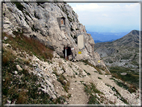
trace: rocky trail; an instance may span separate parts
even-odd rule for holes
[[[68,100],[69,104],[87,104],[88,99],[86,93],[84,92],[84,88],[83,84],[79,83],[81,82],[76,80],[78,79],[73,79],[70,84],[70,87],[69,92],[71,95],[71,96]],[[79,78],[78,80],[80,80]]]
[[[90,83],[90,82],[94,83],[99,84],[99,82],[97,78],[100,76],[96,73],[95,72],[93,72],[97,70],[92,67],[84,64],[85,63],[79,62],[74,63],[76,64],[82,68],[82,69],[87,70],[85,71],[91,74],[89,77],[88,75],[84,77],[79,77],[71,79],[70,84],[70,88],[69,93],[71,94],[71,98],[69,100],[69,104],[87,104],[88,100],[88,97],[84,91],[84,85],[81,83]],[[103,77],[102,75],[101,77]]]
[[[51,62],[49,63],[40,60],[36,57],[34,56],[30,56],[27,54],[23,52],[17,51],[12,50],[12,49],[11,45],[7,44],[3,44],[3,48],[7,51],[9,51],[13,54],[18,55],[17,57],[18,57],[22,60],[31,60],[31,64],[24,67],[23,65],[23,69],[27,69],[29,72],[33,72],[34,74],[39,76],[41,78],[44,78],[44,81],[42,80],[40,84],[42,84],[42,91],[49,94],[52,98],[57,98],[62,96],[66,96],[64,104],[87,104],[90,99],[91,94],[92,95],[97,97],[96,98],[100,105],[101,104],[120,104],[124,105],[129,104],[138,104],[139,102],[139,90],[135,93],[131,93],[127,90],[122,87],[118,86],[112,78],[112,75],[99,74],[99,72],[93,67],[88,65],[83,62],[76,62],[66,61],[65,59],[61,58],[56,54],[58,53],[54,53],[54,57],[53,57]],[[90,91],[87,87],[86,89],[88,90],[85,91],[85,87],[90,85],[94,84],[95,89],[94,90],[93,92],[91,88]],[[66,83],[69,83],[67,92],[64,87],[68,85],[66,84],[63,85],[64,81],[66,81]],[[22,53],[26,57],[20,57]],[[89,92],[90,95],[87,94],[86,91]],[[64,79],[60,78],[63,77]],[[92,103],[95,104],[95,103],[96,102]],[[48,87],[50,88],[45,88]]]
[[[79,66],[79,67],[83,69],[88,73],[90,73],[91,74],[84,77],[82,77],[72,78],[70,81],[70,85],[69,94],[71,94],[71,96],[68,101],[69,104],[87,104],[89,97],[87,95],[84,91],[84,87],[83,83],[87,84],[91,83],[95,84],[98,90],[104,93],[104,96],[103,97],[107,98],[106,99],[116,103],[117,104],[124,104],[125,106],[125,103],[120,100],[116,95],[116,92],[113,92],[115,91],[110,88],[115,87],[120,94],[122,96],[126,99],[130,99],[127,101],[130,103],[134,102],[132,103],[138,103],[138,100],[134,99],[132,100],[133,97],[137,98],[138,97],[138,93],[136,94],[132,93],[134,94],[129,93],[128,91],[123,88],[119,86],[111,79],[109,79],[113,76],[109,75],[102,75],[95,72],[96,71],[97,71],[96,69],[88,65],[86,65],[82,62],[76,62],[75,64]]]

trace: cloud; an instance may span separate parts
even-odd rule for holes
[[[102,16],[107,17],[108,17],[108,14],[102,14]]]
[[[119,26],[119,30],[121,28],[122,30],[124,26],[125,27],[128,27],[134,29],[136,29],[136,25],[138,29],[139,28],[140,20],[140,4],[138,3],[76,3],[72,4],[70,3],[74,10],[78,15],[79,16],[79,20],[83,25],[88,26],[96,26],[113,27],[111,28]],[[127,28],[124,28],[125,29]]]
[[[103,6],[99,6],[99,5],[94,3],[91,3],[87,4],[81,4],[83,5],[78,4],[74,7],[73,7],[75,11],[93,11],[94,9],[98,10],[96,9],[104,8]]]
[[[140,7],[140,4],[138,3],[132,3],[134,4],[130,3],[78,3],[75,5],[73,5],[73,9],[78,12],[79,10],[79,12],[83,11],[81,12],[92,11],[100,12],[103,11],[109,11],[107,10],[112,11],[122,11],[120,12],[125,11],[134,11]]]

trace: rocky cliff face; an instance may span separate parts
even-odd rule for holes
[[[11,35],[12,36],[14,36],[14,34],[19,32],[28,37],[31,37],[39,40],[47,46],[52,48],[61,56],[63,56],[63,52],[64,46],[68,46],[73,47],[75,48],[73,52],[75,56],[75,60],[87,60],[94,65],[101,65],[105,66],[103,62],[98,63],[99,58],[97,54],[98,53],[94,53],[94,44],[95,44],[90,34],[87,34],[84,26],[78,21],[78,17],[77,15],[70,6],[66,3],[60,3],[50,2],[52,3],[44,2],[31,3],[23,2],[15,2],[11,3],[3,3],[3,32],[5,32]],[[84,44],[84,48],[81,50],[82,54],[78,54],[79,49],[77,45],[77,36],[80,36],[78,35],[83,35],[85,40]],[[64,18],[64,30],[62,27],[60,21],[61,18]]]
[[[94,43],[91,35],[87,34],[83,25],[78,22],[77,16],[70,6],[65,3],[40,3],[18,2],[12,3],[3,3],[3,30],[2,41],[3,45],[2,58],[2,92],[3,104],[70,104],[98,104],[102,105],[106,104],[123,105],[131,104],[140,105],[140,89],[131,84],[131,80],[129,81],[124,81],[123,78],[117,78],[116,75],[111,75],[105,66],[98,53],[94,53]],[[63,48],[67,45],[75,48],[73,53],[77,54],[75,57],[76,63],[69,60],[62,59],[63,53]],[[85,45],[83,49],[81,50],[82,54],[78,54],[79,50],[76,43],[78,35],[84,35]],[[134,75],[136,81],[137,75]],[[60,25],[63,23],[65,25]]]

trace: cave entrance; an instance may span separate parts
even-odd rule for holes
[[[69,55],[73,55],[72,52],[71,47],[69,46],[64,46],[63,52],[64,56],[65,59],[68,60],[69,60]]]

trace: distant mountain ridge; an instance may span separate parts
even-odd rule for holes
[[[103,41],[98,40],[94,40],[95,43],[101,43]]]
[[[94,40],[94,41],[98,41],[105,42],[115,40],[120,38],[129,33],[127,32],[114,33],[112,32],[92,32],[88,31],[89,35],[90,33],[91,35]],[[94,43],[99,43],[97,42],[96,42]]]
[[[112,40],[106,41],[94,40],[95,43],[107,42],[111,42],[114,41],[113,38]]]
[[[110,66],[122,66],[127,67],[138,68],[139,58],[139,31],[137,30],[132,30],[132,31],[123,37],[112,42],[109,42],[97,43],[94,48],[95,48],[95,52],[98,52],[106,64]]]

